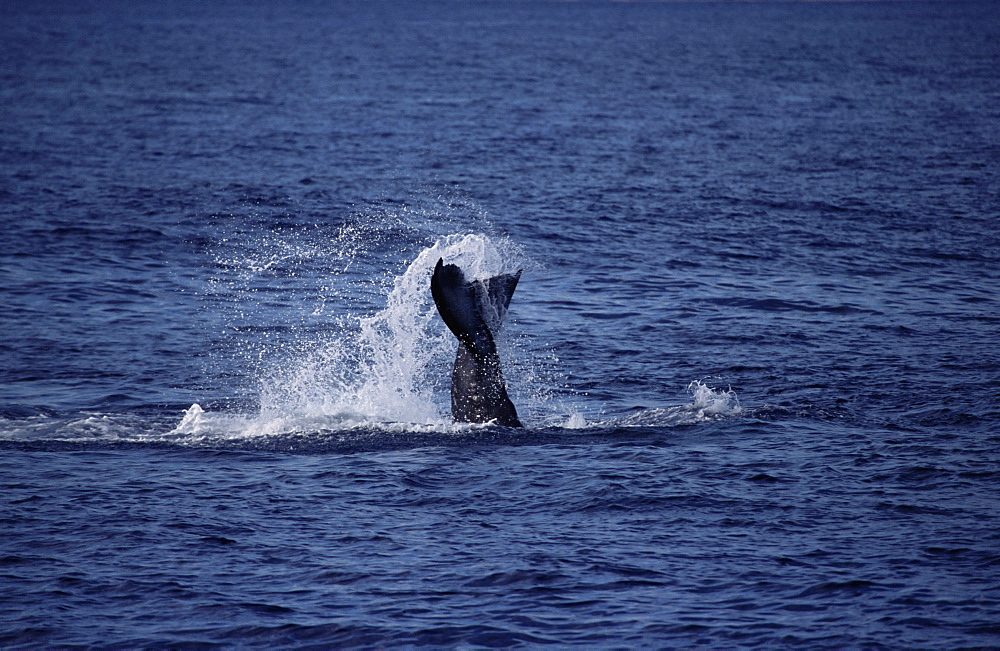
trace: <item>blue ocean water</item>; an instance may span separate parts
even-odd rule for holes
[[[721,3],[167,2],[4,3],[0,8],[0,635],[1,646],[684,646],[921,647],[1000,646],[1000,7],[992,2]],[[500,344],[509,389],[526,429],[452,424],[447,379],[456,346],[429,299],[429,271],[441,256],[479,277],[525,269]]]

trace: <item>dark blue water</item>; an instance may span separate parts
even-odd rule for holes
[[[0,646],[682,646],[923,647],[1000,646],[1000,9],[996,3],[200,3],[3,3],[0,16]],[[481,276],[525,269],[499,348],[525,430],[453,425],[448,414],[448,373],[456,344],[434,312],[427,282],[438,256]]]

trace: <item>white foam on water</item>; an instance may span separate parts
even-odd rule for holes
[[[645,409],[626,416],[586,421],[586,427],[591,428],[622,427],[674,427],[728,419],[738,417],[743,411],[736,393],[730,389],[716,389],[696,379],[688,385],[687,389],[692,399],[690,403],[668,407]]]
[[[161,437],[164,424],[163,420],[134,415],[91,412],[81,412],[72,415],[58,416],[39,415],[21,419],[0,419],[0,441],[118,441],[141,440]]]
[[[688,407],[699,419],[712,419],[733,417],[741,414],[743,410],[739,402],[737,395],[731,388],[726,390],[714,389],[697,380],[689,383],[688,390],[693,395],[694,403]]]

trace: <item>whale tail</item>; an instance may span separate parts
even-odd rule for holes
[[[453,371],[451,392],[452,414],[455,421],[483,423],[490,422],[505,426],[521,427],[515,408],[507,393],[494,338],[494,334],[502,324],[521,273],[500,275],[483,281],[467,281],[460,267],[438,260],[431,279],[431,292],[439,313],[447,326],[460,342]]]

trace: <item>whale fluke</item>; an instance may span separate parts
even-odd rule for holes
[[[484,281],[467,281],[460,267],[438,260],[431,279],[431,292],[439,313],[447,326],[459,341],[452,377],[451,395],[452,417],[456,422],[495,423],[502,426],[521,427],[515,408],[508,396],[495,343],[494,334],[502,324],[521,273],[499,275]]]

